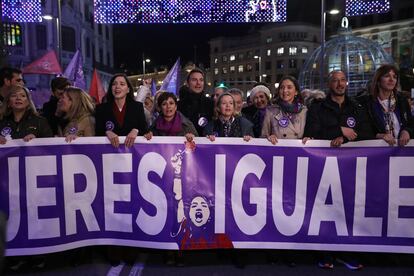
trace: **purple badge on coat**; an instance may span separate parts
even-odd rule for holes
[[[278,122],[280,127],[285,128],[289,125],[289,119],[286,117],[282,117]]]
[[[112,121],[108,121],[105,123],[105,127],[107,131],[112,131],[114,128],[114,123]]]
[[[353,128],[355,127],[356,123],[356,121],[354,117],[348,117],[346,122],[348,127]]]
[[[10,127],[4,127],[1,131],[1,135],[5,137],[11,134],[12,130]]]

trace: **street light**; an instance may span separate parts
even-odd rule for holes
[[[322,89],[324,82],[323,75],[324,77],[324,64],[325,44],[325,38],[326,18],[326,14],[329,13],[330,15],[334,15],[339,14],[340,11],[338,9],[334,9],[327,11],[326,10],[325,0],[321,0],[321,47],[319,63],[320,63],[320,89]]]
[[[253,57],[256,59],[258,59],[259,65],[259,82],[262,82],[262,72],[261,74],[262,70],[261,61],[261,56],[257,56],[257,55]]]
[[[143,72],[143,76],[145,76],[145,64],[150,62],[151,60],[147,58],[148,59],[145,59],[144,54],[143,52],[142,57],[142,62]]]
[[[56,40],[57,56],[59,64],[61,64],[62,43],[61,30],[61,17],[62,19],[61,12],[61,0],[57,0],[58,7],[57,8],[58,15],[55,17],[52,15],[46,14],[48,15],[43,15],[42,18],[46,20],[51,20],[55,19],[56,21]]]

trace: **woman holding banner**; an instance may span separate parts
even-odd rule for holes
[[[230,93],[225,92],[218,97],[215,107],[215,119],[209,122],[204,131],[204,133],[210,141],[214,141],[216,137],[243,137],[244,141],[249,141],[254,135],[252,125],[248,120],[241,116],[236,116],[235,105],[235,101],[233,97]]]
[[[114,147],[119,147],[119,136],[126,136],[125,141],[125,146],[130,147],[134,144],[135,140],[138,135],[143,135],[147,140],[151,139],[152,134],[148,129],[144,113],[143,103],[134,101],[133,96],[133,87],[125,74],[115,74],[110,81],[108,91],[106,95],[107,102],[97,106],[95,115],[96,121],[96,136],[106,136]]]
[[[29,91],[26,87],[14,85],[10,89],[0,109],[0,144],[5,144],[7,140],[16,139],[22,139],[27,142],[35,138],[53,137],[53,133],[45,118],[39,116],[36,110]]]
[[[276,101],[276,105],[267,109],[263,123],[261,137],[266,138],[273,144],[277,143],[278,139],[300,139],[303,137],[306,120],[307,109],[302,100],[299,83],[293,76],[286,76],[281,79],[279,88],[278,89],[278,97]]]
[[[60,98],[58,102],[58,110],[64,114],[64,118],[69,122],[63,130],[59,125],[58,130],[58,136],[64,136],[66,141],[70,142],[78,137],[95,136],[95,119],[93,115],[94,111],[94,106],[92,98],[84,91],[82,89],[74,87],[69,87],[64,89],[64,92]]]
[[[392,65],[382,65],[376,72],[372,80],[369,95],[364,95],[357,98],[364,108],[368,122],[364,130],[367,132],[363,136],[372,139],[382,139],[390,145],[394,145],[398,141],[399,146],[405,146],[414,135],[414,120],[411,114],[410,107],[407,99],[405,98],[397,91],[398,87],[399,73],[397,68]]]
[[[176,96],[172,93],[168,92],[164,92],[158,97],[157,102],[161,115],[155,120],[154,124],[150,128],[152,132],[155,136],[186,136],[187,141],[191,142],[195,136],[199,136],[194,126],[190,120],[186,118],[183,114],[177,111],[177,100]]]

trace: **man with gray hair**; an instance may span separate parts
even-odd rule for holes
[[[235,103],[235,110],[238,115],[240,116],[243,105],[243,91],[237,88],[232,88],[227,91],[227,92],[231,94],[233,96]]]

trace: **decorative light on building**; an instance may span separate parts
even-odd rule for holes
[[[373,14],[386,13],[390,11],[390,1],[388,0],[346,0],[346,13],[345,11],[346,16],[357,16]]]
[[[277,0],[259,1],[255,0],[243,1],[226,0],[206,1],[202,0],[186,1],[173,1],[169,0],[151,1],[134,0],[124,1],[102,0],[94,0],[94,19],[96,23],[107,23],[111,24],[118,23],[200,23],[233,23],[256,22],[285,22],[287,18],[286,7],[287,0]]]
[[[2,6],[2,18],[6,18],[10,21],[15,22],[42,22],[41,11],[41,0],[2,0],[1,4]]]

